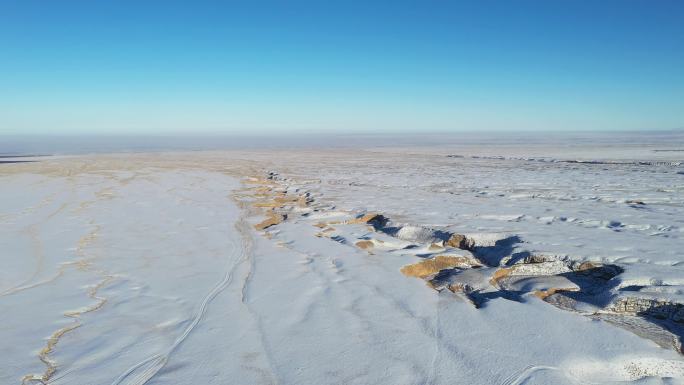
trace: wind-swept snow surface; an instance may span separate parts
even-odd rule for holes
[[[0,310],[0,384],[313,384],[489,384],[684,383],[684,362],[681,351],[684,268],[682,230],[684,180],[678,162],[659,153],[651,160],[621,152],[609,159],[560,156],[521,157],[519,153],[471,148],[406,152],[396,150],[300,152],[281,151],[100,156],[42,159],[37,163],[5,164],[0,167]]]

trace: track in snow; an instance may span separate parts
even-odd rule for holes
[[[243,244],[241,244],[239,250],[239,256],[232,266],[229,264],[223,277],[204,298],[192,322],[176,340],[172,346],[165,352],[156,354],[138,363],[131,367],[118,377],[111,385],[142,385],[146,383],[151,379],[165,366],[168,361],[170,356],[189,335],[201,320],[212,300],[228,286],[232,281],[234,273],[239,266],[246,261],[248,255]],[[231,254],[234,254],[238,249],[233,241]]]

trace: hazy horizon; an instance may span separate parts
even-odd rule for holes
[[[228,150],[242,149],[323,148],[358,148],[443,146],[504,146],[508,145],[539,146],[557,145],[564,146],[660,145],[669,148],[684,148],[684,130],[668,130],[664,131],[574,131],[559,131],[542,133],[532,131],[518,132],[445,132],[381,133],[342,133],[320,132],[316,133],[236,134],[198,135],[193,134],[177,135],[159,134],[155,135],[105,134],[0,135],[0,156],[23,155],[57,155],[99,153]]]

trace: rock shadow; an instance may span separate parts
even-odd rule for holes
[[[636,315],[653,324],[670,332],[673,337],[673,346],[680,354],[684,354],[684,349],[683,345],[684,341],[684,319],[677,319],[675,314],[684,312],[684,304],[668,304],[658,305],[646,310],[637,312]]]
[[[475,245],[468,248],[473,254],[477,258],[490,266],[500,266],[503,259],[512,255],[516,245],[522,243],[521,237],[514,235],[503,239],[496,241],[494,245],[488,246],[479,246]]]
[[[599,265],[586,268],[582,268],[582,264],[577,270],[571,272],[558,274],[558,275],[566,278],[579,287],[579,291],[566,291],[559,294],[572,299],[575,301],[585,303],[602,308],[604,308],[612,302],[616,295],[611,290],[619,285],[619,281],[612,279],[625,271],[621,266],[607,264],[609,265]]]

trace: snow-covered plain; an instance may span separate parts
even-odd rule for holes
[[[684,326],[684,171],[682,146],[661,143],[656,146],[468,146],[400,148],[202,152],[74,156],[0,165],[0,384],[112,384],[499,384],[684,383],[684,360],[680,350]],[[409,275],[406,265],[420,270],[439,257],[448,263],[418,276]]]

